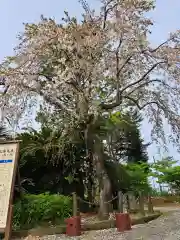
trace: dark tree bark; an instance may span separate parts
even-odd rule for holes
[[[97,137],[94,142],[93,147],[93,159],[94,165],[96,169],[96,172],[99,183],[100,193],[99,212],[99,218],[102,219],[108,219],[109,215],[110,205],[110,203],[106,203],[111,199],[111,183],[107,173],[105,169],[104,162],[103,149],[103,145],[100,139]]]

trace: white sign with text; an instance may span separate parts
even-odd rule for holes
[[[0,143],[0,228],[5,228],[6,226],[7,219],[8,215],[9,204],[11,193],[12,182],[13,178],[13,174],[15,169],[15,165],[17,150],[18,144],[16,143]]]

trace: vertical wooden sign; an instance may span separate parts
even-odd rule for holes
[[[5,142],[0,141],[0,232],[5,234],[5,240],[10,240],[11,238],[12,223],[13,205],[13,198],[14,188],[16,176],[16,172],[18,163],[19,147],[19,142],[17,141],[3,141]]]

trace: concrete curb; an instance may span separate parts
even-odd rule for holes
[[[33,236],[37,236],[41,237],[47,235],[55,235],[62,234],[66,232],[66,225],[59,225],[61,226],[49,227],[40,227],[28,230],[14,231],[12,233],[12,237],[15,238],[20,238],[25,237],[29,235]],[[82,231],[99,230],[111,228],[115,228],[115,220],[107,220],[103,221],[99,221],[92,223],[90,223],[82,224]],[[131,219],[132,223],[132,225],[134,225],[146,223],[155,219],[162,215],[160,214],[162,213],[155,213],[153,214],[135,219]]]

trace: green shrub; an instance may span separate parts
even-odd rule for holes
[[[32,195],[24,195],[24,196],[22,200],[15,203],[14,211],[13,224],[14,228],[17,229],[27,229],[44,224],[45,223],[49,224],[50,225],[58,224],[64,222],[64,219],[70,217],[72,213],[72,199],[69,197],[61,195],[56,194],[52,195],[45,193],[46,194]]]

